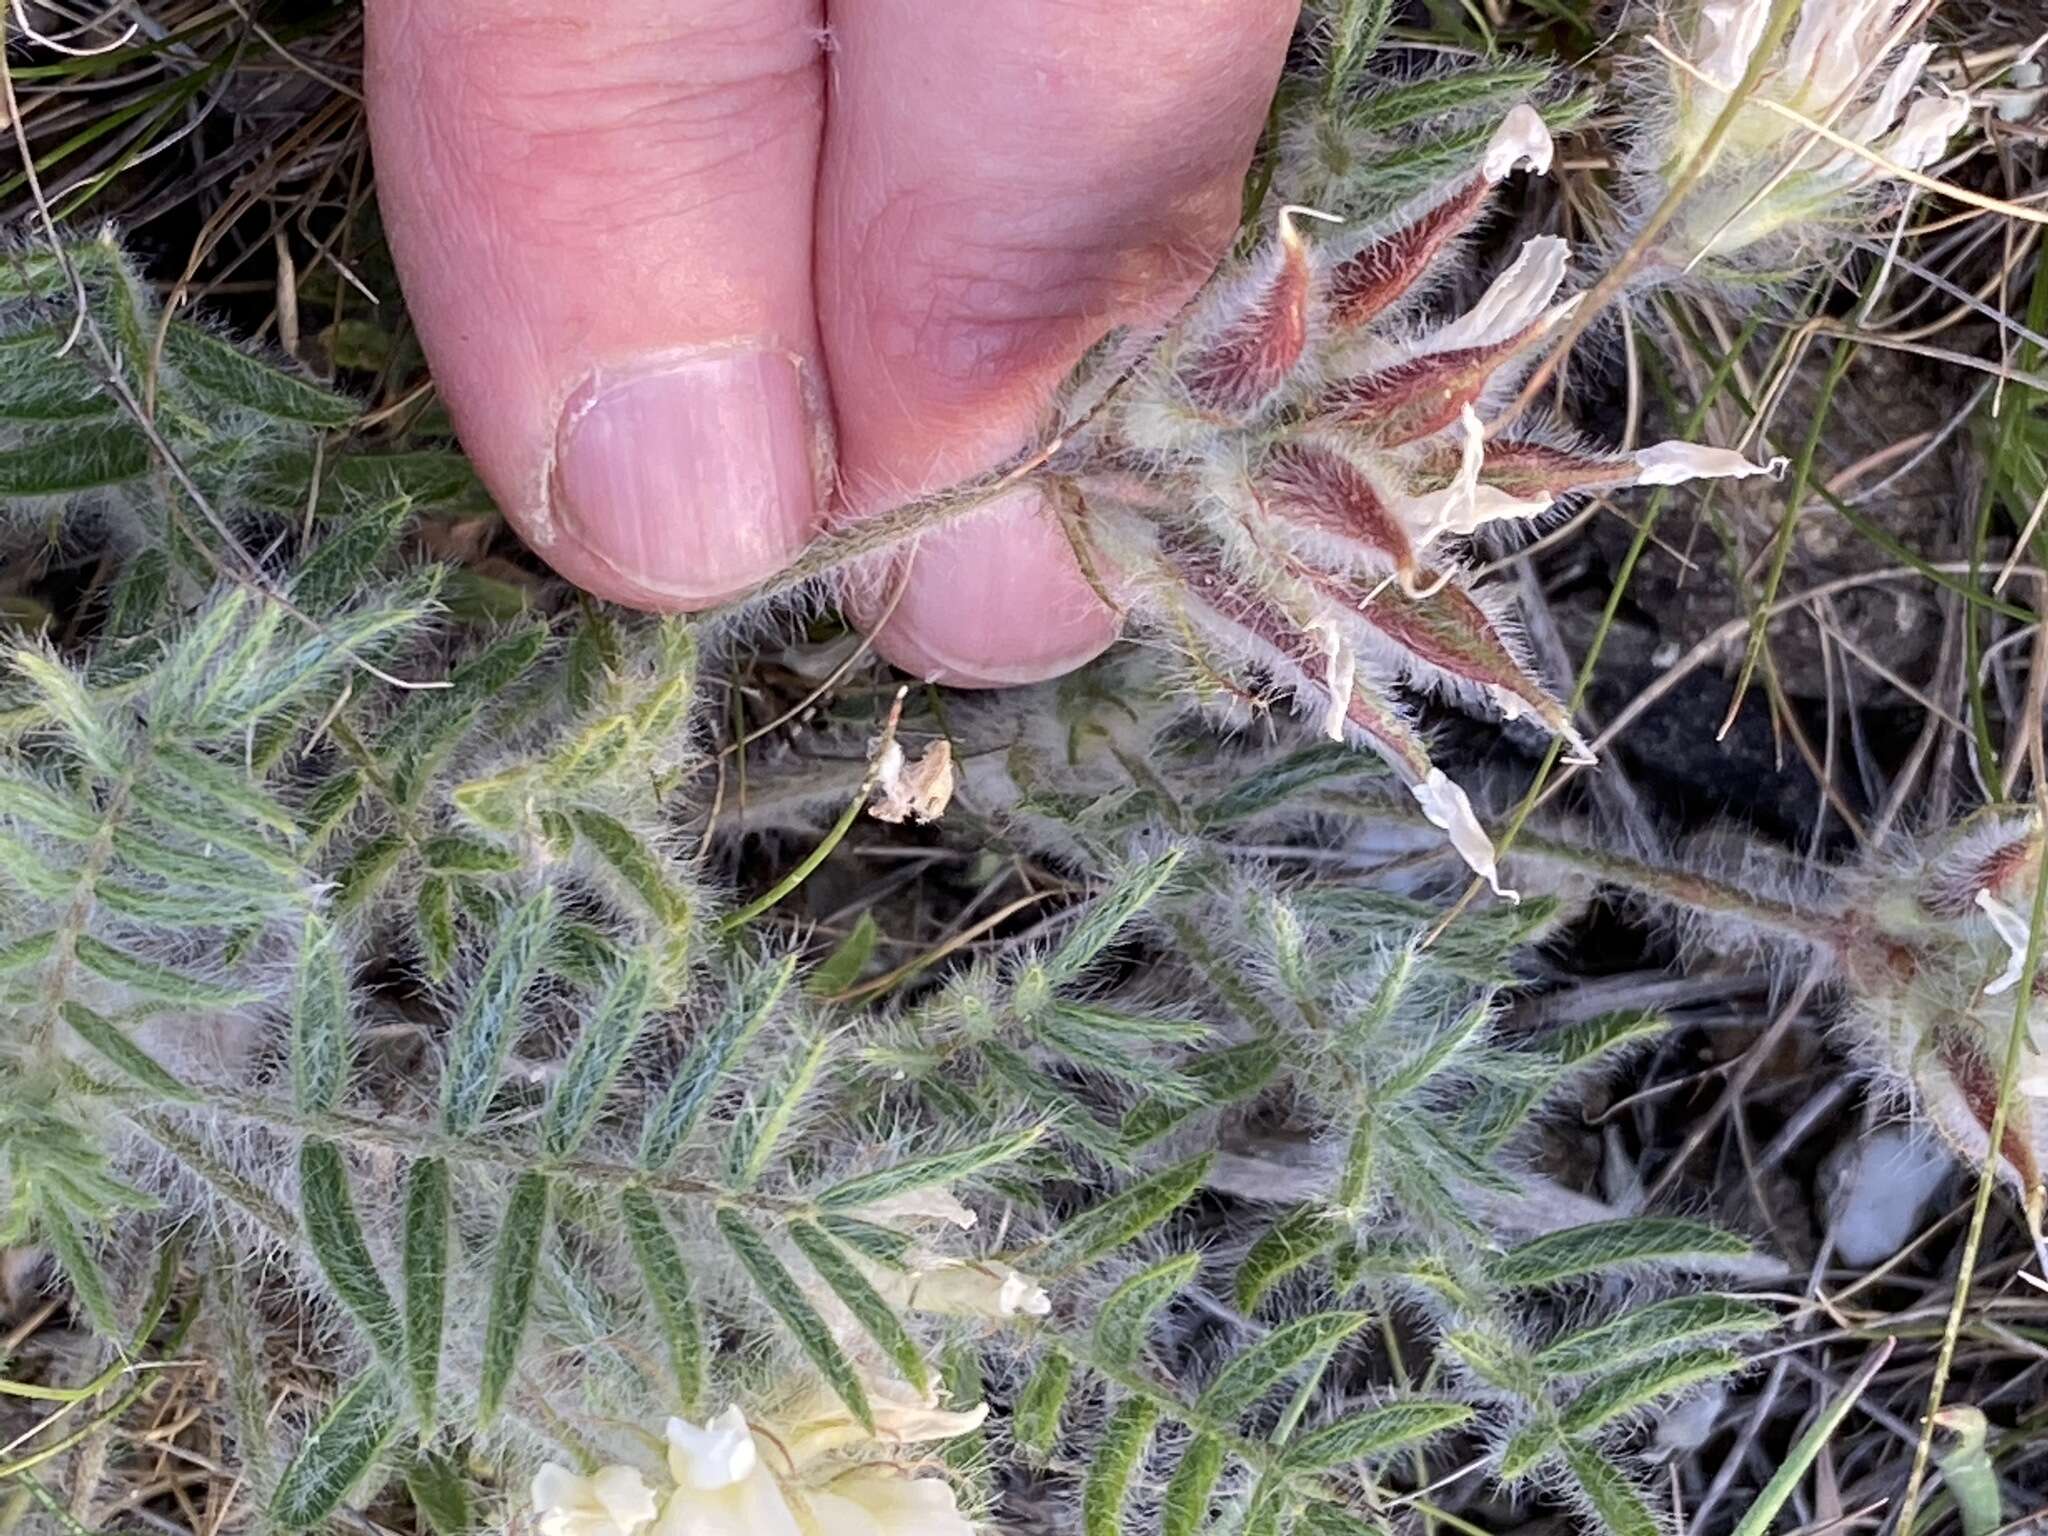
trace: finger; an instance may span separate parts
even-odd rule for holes
[[[779,569],[816,531],[829,441],[810,278],[814,185],[823,109],[820,0],[620,0],[585,8],[546,0],[371,0],[366,59],[381,205],[412,313],[464,445],[511,521],[563,575],[599,594],[648,607],[691,609],[717,601]]]
[[[983,470],[1021,448],[1040,422],[1053,391],[1088,346],[1114,325],[1171,311],[1208,273],[1236,229],[1244,174],[1283,61],[1297,6],[1293,0],[990,0],[937,7],[916,0],[859,0],[837,9],[818,234],[819,313],[836,404],[844,495],[856,515]],[[1031,494],[924,542],[876,644],[907,670],[965,683],[1019,682],[1059,673],[1105,648],[1116,629],[1058,527]],[[878,615],[872,593],[856,610]]]

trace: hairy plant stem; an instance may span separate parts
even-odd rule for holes
[[[547,1160],[517,1146],[492,1145],[402,1123],[339,1112],[304,1112],[274,1099],[206,1086],[200,1089],[207,1108],[241,1121],[296,1137],[317,1137],[359,1147],[374,1147],[415,1159],[434,1158],[516,1174],[538,1171],[569,1183],[616,1192],[639,1188],[669,1198],[746,1206],[767,1217],[787,1220],[815,1213],[807,1201],[732,1189],[707,1180],[583,1158]],[[221,1170],[200,1143],[163,1115],[164,1102],[139,1090],[92,1080],[92,1092],[123,1105],[147,1134],[183,1156],[206,1158],[208,1179]],[[241,1192],[228,1191],[239,1204],[247,1195],[253,1214],[260,1212],[268,1225],[272,1214],[281,1215],[284,1231],[295,1231],[295,1224],[270,1198],[230,1173]]]
[[[1735,918],[1771,933],[1832,954],[1841,954],[1857,935],[1854,917],[1802,909],[1699,873],[1656,865],[1605,850],[1585,847],[1524,830],[1513,848],[1515,858],[1555,865],[1694,912]],[[1325,800],[1351,820],[1378,819],[1421,830],[1432,827],[1416,807],[1391,801],[1325,796]]]
[[[55,944],[47,965],[41,1008],[29,1028],[28,1044],[32,1060],[39,1066],[48,1066],[55,1051],[56,1026],[71,988],[71,979],[77,967],[77,941],[89,925],[95,908],[97,883],[112,858],[116,830],[125,813],[139,773],[139,766],[131,766],[116,780],[104,802],[99,826],[87,847],[74,882],[72,898],[56,931]]]

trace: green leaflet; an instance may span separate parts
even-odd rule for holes
[[[442,1125],[451,1136],[468,1136],[478,1128],[497,1088],[504,1055],[509,1046],[517,1010],[534,975],[553,914],[553,893],[545,888],[522,903],[507,922],[450,1040],[442,1090]]]
[[[299,1162],[301,1214],[309,1244],[332,1290],[368,1333],[382,1360],[395,1364],[405,1357],[405,1342],[399,1316],[370,1253],[354,1205],[346,1164],[340,1149],[325,1140],[309,1139],[302,1145]]]
[[[37,1203],[37,1230],[50,1249],[70,1289],[101,1336],[115,1341],[124,1336],[108,1283],[95,1257],[64,1206],[45,1198]]]
[[[99,818],[90,810],[55,793],[31,779],[0,775],[0,814],[15,818],[50,834],[76,842],[90,841],[99,831]]]
[[[1212,1435],[1198,1434],[1185,1447],[1166,1489],[1160,1536],[1195,1536],[1208,1521],[1214,1491],[1226,1461],[1226,1449],[1221,1441]]]
[[[934,1154],[843,1181],[812,1197],[822,1210],[848,1210],[919,1189],[936,1186],[949,1187],[984,1170],[1013,1161],[1042,1140],[1045,1129],[1036,1127],[1013,1134],[997,1137],[951,1152]]]
[[[1701,1349],[1653,1358],[1595,1380],[1566,1407],[1561,1420],[1561,1428],[1568,1437],[1586,1436],[1669,1395],[1677,1394],[1692,1386],[1739,1371],[1745,1363],[1741,1356],[1726,1349]]]
[[[295,605],[312,612],[321,612],[351,599],[373,581],[405,529],[413,520],[414,504],[406,498],[393,498],[379,506],[355,514],[321,541],[301,562],[293,577],[291,591]]]
[[[419,890],[415,918],[420,953],[428,979],[438,983],[445,980],[452,970],[459,945],[459,934],[453,906],[453,888],[449,879],[436,875],[422,880]]]
[[[417,1510],[434,1536],[469,1536],[477,1525],[470,1501],[467,1476],[451,1458],[421,1454],[408,1466],[405,1476],[406,1486]]]
[[[1154,899],[1180,865],[1184,854],[1176,849],[1135,866],[1124,873],[1107,891],[1090,903],[1070,933],[1043,966],[1048,980],[1055,985],[1074,979],[1091,964]]]
[[[720,1080],[769,1017],[795,974],[796,957],[791,955],[776,964],[741,974],[729,990],[727,1006],[715,1023],[698,1038],[664,1094],[649,1111],[643,1126],[638,1159],[640,1166],[655,1171],[668,1165],[694,1130]]]
[[[165,334],[165,360],[198,390],[222,402],[276,420],[326,429],[349,425],[359,413],[353,402],[256,359],[235,346],[217,339],[192,324],[174,320]]]
[[[546,1233],[550,1187],[545,1175],[529,1172],[516,1181],[498,1236],[486,1322],[483,1361],[479,1376],[479,1423],[486,1427],[495,1420],[515,1370],[539,1272],[541,1247]]]
[[[72,671],[35,648],[21,647],[10,653],[10,664],[32,688],[40,705],[67,736],[71,747],[92,767],[107,776],[117,778],[128,769],[130,746],[123,733],[111,724]]]
[[[448,1170],[438,1158],[427,1158],[412,1164],[407,1180],[402,1251],[404,1296],[404,1362],[415,1413],[423,1430],[430,1433],[438,1419],[438,1389],[448,1261],[450,1206]]]
[[[1526,1426],[1513,1436],[1503,1450],[1496,1468],[1496,1474],[1503,1483],[1513,1484],[1531,1473],[1558,1449],[1559,1442],[1555,1424],[1546,1418]]]
[[[1082,1499],[1082,1529],[1086,1536],[1117,1536],[1128,1491],[1159,1417],[1159,1408],[1147,1398],[1128,1398],[1115,1410],[1098,1444],[1084,1480]]]
[[[260,994],[252,990],[203,981],[163,965],[148,961],[84,933],[75,938],[74,951],[81,966],[143,999],[189,1008],[230,1007],[255,1000]]]
[[[0,449],[0,498],[30,498],[60,496],[124,484],[141,478],[150,468],[150,447],[139,429],[126,420],[67,424],[37,433],[21,446]]]
[[[1194,1112],[1243,1100],[1265,1086],[1280,1068],[1280,1054],[1271,1042],[1261,1039],[1196,1056],[1182,1068],[1182,1076],[1194,1091],[1194,1103],[1174,1104],[1154,1099],[1143,1100],[1126,1115],[1121,1130],[1124,1147],[1132,1152],[1158,1139]]]
[[[587,1136],[650,1015],[653,990],[653,962],[644,954],[635,956],[616,976],[591,1020],[582,1030],[549,1100],[542,1127],[542,1144],[550,1158],[569,1157]]]
[[[289,843],[299,839],[299,822],[249,773],[172,741],[163,741],[151,752],[159,772],[203,800],[237,818],[271,830]],[[297,874],[297,866],[279,855],[280,870]]]
[[[863,910],[851,931],[824,960],[811,968],[805,983],[805,991],[815,998],[826,999],[851,989],[859,980],[873,954],[880,936],[880,929],[869,912]]]
[[[197,1094],[140,1048],[119,1025],[79,1003],[66,1000],[61,1009],[64,1020],[77,1035],[138,1085],[164,1098],[179,1102],[197,1102]]]
[[[1235,1280],[1235,1297],[1240,1310],[1255,1311],[1262,1299],[1282,1280],[1328,1251],[1345,1234],[1347,1224],[1315,1207],[1301,1205],[1280,1218],[1254,1243]]]
[[[338,1400],[307,1437],[279,1480],[270,1508],[270,1517],[287,1530],[308,1530],[320,1524],[339,1507],[396,1435],[400,1422],[392,1393],[381,1372],[368,1372]]]
[[[1289,804],[1305,790],[1334,779],[1384,776],[1387,770],[1379,759],[1367,756],[1342,743],[1320,742],[1292,753],[1240,781],[1196,812],[1205,828],[1219,828]]]
[[[1565,1446],[1564,1457],[1567,1468],[1609,1536],[1658,1536],[1664,1527],[1629,1478],[1607,1456],[1591,1446],[1572,1444]]]
[[[707,1372],[703,1331],[697,1315],[693,1284],[657,1205],[644,1190],[627,1190],[620,1198],[620,1212],[634,1256],[662,1332],[683,1411],[693,1412],[703,1396]]]
[[[803,1047],[789,1063],[780,1080],[759,1097],[749,1097],[736,1121],[725,1159],[731,1186],[742,1191],[757,1183],[786,1135],[792,1130],[822,1070],[831,1044],[831,1036],[820,1035]]]
[[[1623,1218],[1549,1233],[1519,1245],[1489,1263],[1488,1272],[1496,1283],[1510,1288],[1546,1285],[1584,1275],[1651,1262],[1676,1263],[1739,1260],[1752,1255],[1749,1245],[1731,1234],[1705,1224],[1674,1218]]]
[[[1186,1285],[1200,1266],[1201,1254],[1189,1253],[1166,1260],[1129,1278],[1104,1301],[1096,1320],[1093,1337],[1096,1357],[1107,1369],[1122,1369],[1136,1364],[1143,1353],[1153,1319]]]
[[[292,1004],[291,1065],[294,1101],[302,1111],[322,1112],[334,1109],[346,1091],[353,1049],[351,1005],[339,938],[319,917],[309,917],[302,935],[299,969]]]
[[[1235,1423],[1305,1363],[1323,1357],[1371,1320],[1367,1312],[1346,1311],[1317,1313],[1282,1324],[1229,1359],[1202,1392],[1197,1401],[1197,1413],[1212,1422]]]
[[[766,1242],[737,1211],[727,1207],[716,1214],[719,1230],[753,1281],[762,1300],[777,1314],[803,1352],[857,1420],[872,1432],[875,1423],[861,1378],[799,1285]]]
[[[1601,1324],[1578,1330],[1553,1341],[1535,1355],[1532,1363],[1548,1376],[1567,1376],[1615,1368],[1649,1354],[1661,1353],[1715,1335],[1764,1333],[1776,1327],[1777,1316],[1767,1308],[1739,1298],[1711,1295],[1675,1296],[1641,1307]]]
[[[1545,1047],[1565,1066],[1575,1068],[1667,1033],[1672,1025],[1668,1016],[1653,1010],[1633,1009],[1606,1013],[1560,1029],[1545,1041]]]
[[[1073,1377],[1074,1363],[1070,1356],[1056,1349],[1049,1352],[1036,1368],[1018,1397],[1013,1411],[1011,1430],[1015,1442],[1027,1455],[1042,1461],[1048,1457],[1058,1438],[1062,1413]]]
[[[1346,1417],[1292,1441],[1285,1454],[1289,1467],[1312,1470],[1333,1467],[1399,1450],[1470,1421],[1475,1411],[1467,1404],[1441,1401],[1398,1401]]]
[[[1063,1274],[1086,1265],[1133,1238],[1160,1225],[1192,1197],[1206,1175],[1211,1159],[1207,1153],[1163,1170],[1073,1219],[1056,1235],[1042,1267],[1048,1274]]]
[[[1343,108],[1343,120],[1352,127],[1374,132],[1384,132],[1448,113],[1498,107],[1502,110],[1525,99],[1548,79],[1551,71],[1546,65],[1529,64],[1428,76],[1408,82],[1378,85],[1369,95]]]
[[[115,409],[113,400],[73,351],[67,352],[68,325],[0,336],[0,422],[49,423],[107,416]]]
[[[811,1222],[797,1221],[788,1229],[800,1252],[912,1387],[922,1394],[929,1390],[929,1372],[923,1354],[908,1334],[896,1312],[829,1235]]]
[[[691,913],[691,900],[666,868],[668,861],[618,820],[595,810],[578,807],[568,813],[578,837],[597,854],[660,924],[669,929],[678,929],[687,923]]]

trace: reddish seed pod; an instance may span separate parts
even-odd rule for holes
[[[1633,459],[1593,453],[1584,453],[1529,440],[1503,440],[1488,444],[1480,480],[1520,499],[1556,499],[1575,492],[1618,487],[1634,483],[1642,470]],[[1447,480],[1458,468],[1454,459],[1446,459],[1440,468]],[[1434,473],[1440,466],[1432,464],[1429,471]]]
[[[1195,622],[1228,628],[1236,651],[1271,655],[1298,676],[1298,682],[1320,688],[1326,653],[1320,642],[1262,596],[1246,588],[1228,569],[1218,552],[1187,537],[1163,533],[1159,545],[1173,581],[1201,611],[1189,615]],[[1345,722],[1372,740],[1383,755],[1414,783],[1424,779],[1432,766],[1422,741],[1399,711],[1362,679],[1342,702]]]
[[[1368,324],[1395,303],[1410,294],[1436,258],[1478,217],[1494,184],[1481,175],[1464,183],[1454,194],[1405,227],[1332,264],[1324,280],[1326,303],[1332,329],[1341,332],[1354,331]]]
[[[1329,447],[1300,441],[1274,450],[1262,467],[1254,486],[1266,511],[1284,523],[1347,543],[1385,563],[1404,578],[1413,578],[1417,560],[1409,532],[1359,466]]]
[[[1464,408],[1477,401],[1496,370],[1547,327],[1540,320],[1497,342],[1428,354],[1340,382],[1327,391],[1320,402],[1325,418],[1387,447],[1400,446],[1437,433],[1458,420]]]
[[[1288,210],[1281,211],[1278,235],[1263,259],[1263,268],[1248,283],[1237,311],[1182,361],[1177,374],[1190,400],[1199,410],[1219,417],[1241,419],[1263,406],[1290,380],[1308,347],[1312,280],[1308,252]]]

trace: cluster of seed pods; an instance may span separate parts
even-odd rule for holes
[[[1967,1158],[1983,1159],[1996,1118],[2016,1006],[2014,992],[2024,973],[2037,888],[2043,875],[2044,830],[2036,814],[1989,808],[1897,864],[1884,865],[1849,881],[1836,913],[1844,935],[1836,947],[1847,987],[1881,1060],[1892,1072],[1909,1083],[1928,1117]],[[2048,1128],[2040,1114],[2048,1094],[2048,1061],[2037,1048],[2048,1012],[2048,963],[2037,967],[2028,1002],[2028,1025],[2001,1136],[2001,1163],[2018,1188],[2038,1239],[2048,1196],[2042,1169],[2048,1155]]]
[[[1536,110],[1521,105],[1506,117],[1469,174],[1418,199],[1385,224],[1354,230],[1309,209],[1282,208],[1273,238],[1236,269],[1219,275],[1100,413],[1089,466],[1072,479],[1086,522],[1142,614],[1183,647],[1218,693],[1255,701],[1273,683],[1316,710],[1328,735],[1377,749],[1474,868],[1498,886],[1491,848],[1462,790],[1435,766],[1404,695],[1432,691],[1512,717],[1531,716],[1585,755],[1567,709],[1529,666],[1499,590],[1475,585],[1465,564],[1472,534],[1487,523],[1535,520],[1572,493],[1768,472],[1731,451],[1666,442],[1626,456],[1594,450],[1548,421],[1521,421],[1489,442],[1488,428],[1577,300],[1563,296],[1569,247],[1555,236],[1531,239],[1465,314],[1432,326],[1421,313],[1435,284],[1462,256],[1498,185],[1515,171],[1548,172],[1553,146]],[[1303,225],[1325,220],[1312,242]]]

